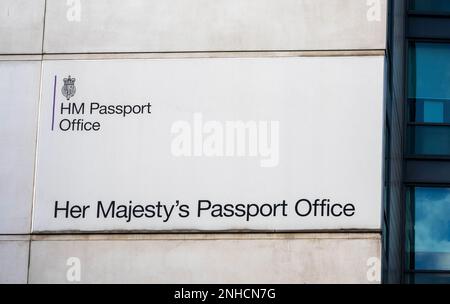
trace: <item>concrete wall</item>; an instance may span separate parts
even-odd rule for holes
[[[0,234],[23,234],[30,233],[33,189],[33,181],[36,139],[37,117],[39,96],[41,63],[37,61],[0,61],[0,163]]]
[[[118,283],[122,282],[139,283],[320,283],[377,283],[375,273],[380,266],[372,261],[380,258],[380,234],[341,234],[244,234],[206,235],[191,235],[61,236],[35,237],[31,244],[30,283]]]
[[[30,244],[28,236],[0,236],[0,284],[20,284],[27,283],[28,279],[29,247]]]
[[[385,0],[379,2],[379,20],[367,21],[370,7],[365,0],[229,0],[217,0],[213,2],[206,0],[172,0],[168,1],[158,0],[95,0],[81,1],[79,6],[67,6],[65,1],[49,0],[47,6],[44,51],[48,53],[137,52],[217,51],[256,50],[385,49],[385,18],[386,4]]]
[[[0,3],[0,54],[36,54],[42,52],[44,20],[45,0],[2,0]]]
[[[81,282],[127,282],[184,283],[207,282],[316,283],[376,283],[380,269],[380,233],[379,229],[353,231],[349,234],[339,230],[316,234],[299,231],[283,234],[246,234],[242,232],[224,235],[219,233],[136,235],[132,234],[86,235],[67,235],[51,230],[52,237],[31,232],[34,195],[37,124],[42,83],[41,74],[42,63],[48,60],[105,60],[151,58],[354,56],[383,56],[386,42],[386,0],[220,0],[216,1],[198,0],[189,1],[99,0],[62,1],[58,0],[1,0],[0,8],[0,283],[68,282],[67,272],[76,260],[66,260],[71,257],[78,258],[81,264]]]

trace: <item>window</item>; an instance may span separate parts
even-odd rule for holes
[[[450,271],[450,188],[426,187],[412,187],[408,189],[407,197],[408,203],[406,248],[410,249],[407,261],[410,270],[417,271],[422,271],[422,273],[437,271]]]
[[[410,121],[418,122],[423,123],[450,123],[450,100],[440,99],[418,99],[412,98],[411,102],[410,113]]]
[[[412,155],[427,155],[450,156],[450,44],[440,43],[434,43],[412,42],[409,48],[408,99],[409,114],[408,133],[408,152]]]
[[[411,10],[427,12],[450,12],[450,1],[446,0],[411,0],[410,3],[410,8]]]

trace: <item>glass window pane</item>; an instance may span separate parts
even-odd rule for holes
[[[436,100],[416,99],[412,99],[410,102],[410,122],[433,123],[450,123],[450,100],[442,100],[434,99]]]
[[[414,192],[413,188],[411,188],[406,191],[406,202],[408,202],[406,205],[406,221],[405,246],[406,250],[405,259],[406,264],[409,269],[414,269],[413,261],[414,261],[414,217],[413,213],[414,207],[414,202],[413,198],[414,196]]]
[[[436,43],[421,43],[417,42],[410,45],[409,58],[408,92],[409,98],[417,99],[421,99],[429,101],[440,100],[450,100],[450,44]]]
[[[425,155],[446,156],[450,155],[450,126],[409,126],[408,129],[409,153],[415,155]]]
[[[411,4],[410,9],[414,10],[430,12],[450,12],[450,1],[446,0],[411,0]]]
[[[406,283],[411,284],[450,284],[450,274],[434,273],[419,273],[415,274],[408,274],[406,277]]]
[[[442,102],[430,100],[425,100],[424,103],[424,120],[425,122],[429,122],[438,123],[443,122],[443,118],[444,110],[443,112],[444,107]]]
[[[416,270],[450,270],[450,188],[434,188],[416,187],[413,194],[414,200],[414,257],[414,266]]]

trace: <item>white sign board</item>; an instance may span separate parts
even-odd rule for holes
[[[325,229],[379,228],[382,184],[383,80],[383,57],[303,57],[299,58],[222,58],[79,61],[44,61],[41,93],[36,172],[33,231],[141,231],[248,230],[287,231]]]

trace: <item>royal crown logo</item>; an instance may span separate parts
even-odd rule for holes
[[[63,79],[64,83],[64,84],[61,91],[64,96],[65,96],[67,100],[71,100],[69,99],[74,96],[76,92],[76,88],[74,84],[76,80],[75,78],[71,78],[70,74],[68,77]]]

